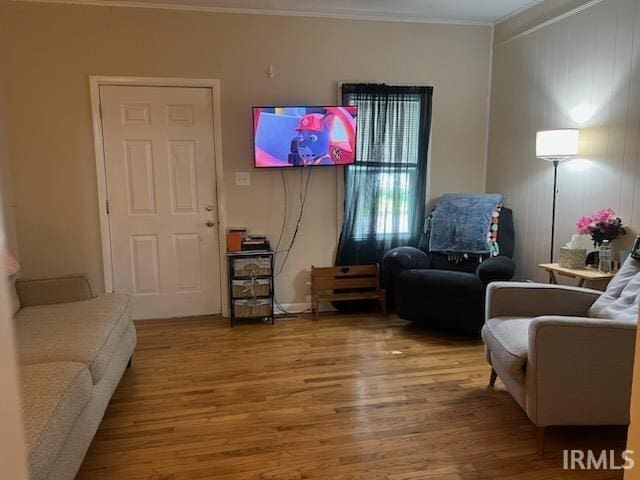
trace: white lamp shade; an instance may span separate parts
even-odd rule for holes
[[[536,137],[536,156],[545,159],[560,159],[577,156],[578,152],[579,134],[579,129],[559,129],[557,130],[548,130],[538,131]]]

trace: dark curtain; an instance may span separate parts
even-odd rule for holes
[[[431,119],[432,87],[393,86],[373,84],[342,84],[342,103],[358,107],[357,128],[356,163],[345,169],[345,191],[344,220],[336,257],[336,265],[350,265],[378,263],[389,249],[399,246],[418,246],[425,216],[427,160]]]

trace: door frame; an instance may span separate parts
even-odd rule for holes
[[[105,288],[107,292],[114,292],[113,266],[110,225],[107,209],[107,203],[106,160],[104,152],[104,144],[99,90],[101,86],[109,85],[114,86],[183,87],[187,88],[191,87],[206,88],[210,89],[212,101],[214,154],[212,160],[215,173],[216,204],[218,225],[218,255],[219,259],[220,301],[222,315],[227,316],[229,311],[226,259],[225,245],[227,224],[224,186],[221,111],[220,81],[216,79],[158,77],[115,76],[89,75],[89,82],[98,193],[99,216],[102,247],[102,258]]]

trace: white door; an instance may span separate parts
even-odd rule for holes
[[[215,183],[213,122],[211,89],[205,88],[152,87],[140,86],[100,86],[100,97],[105,158],[114,291],[131,295],[133,319],[158,318],[220,313],[220,291],[218,225]]]

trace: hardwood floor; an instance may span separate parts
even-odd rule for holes
[[[374,316],[323,316],[318,323],[306,318],[276,321],[276,325],[242,324],[232,329],[220,317],[137,322],[139,339],[132,369],[127,371],[109,407],[77,479],[158,480],[208,479],[219,480],[413,480],[428,479],[465,480],[488,479],[622,479],[620,471],[562,471],[562,448],[619,449],[624,446],[625,428],[554,428],[548,432],[547,454],[536,456],[534,428],[498,379],[495,390],[487,388],[490,370],[484,359],[481,342],[431,333],[399,319]]]

